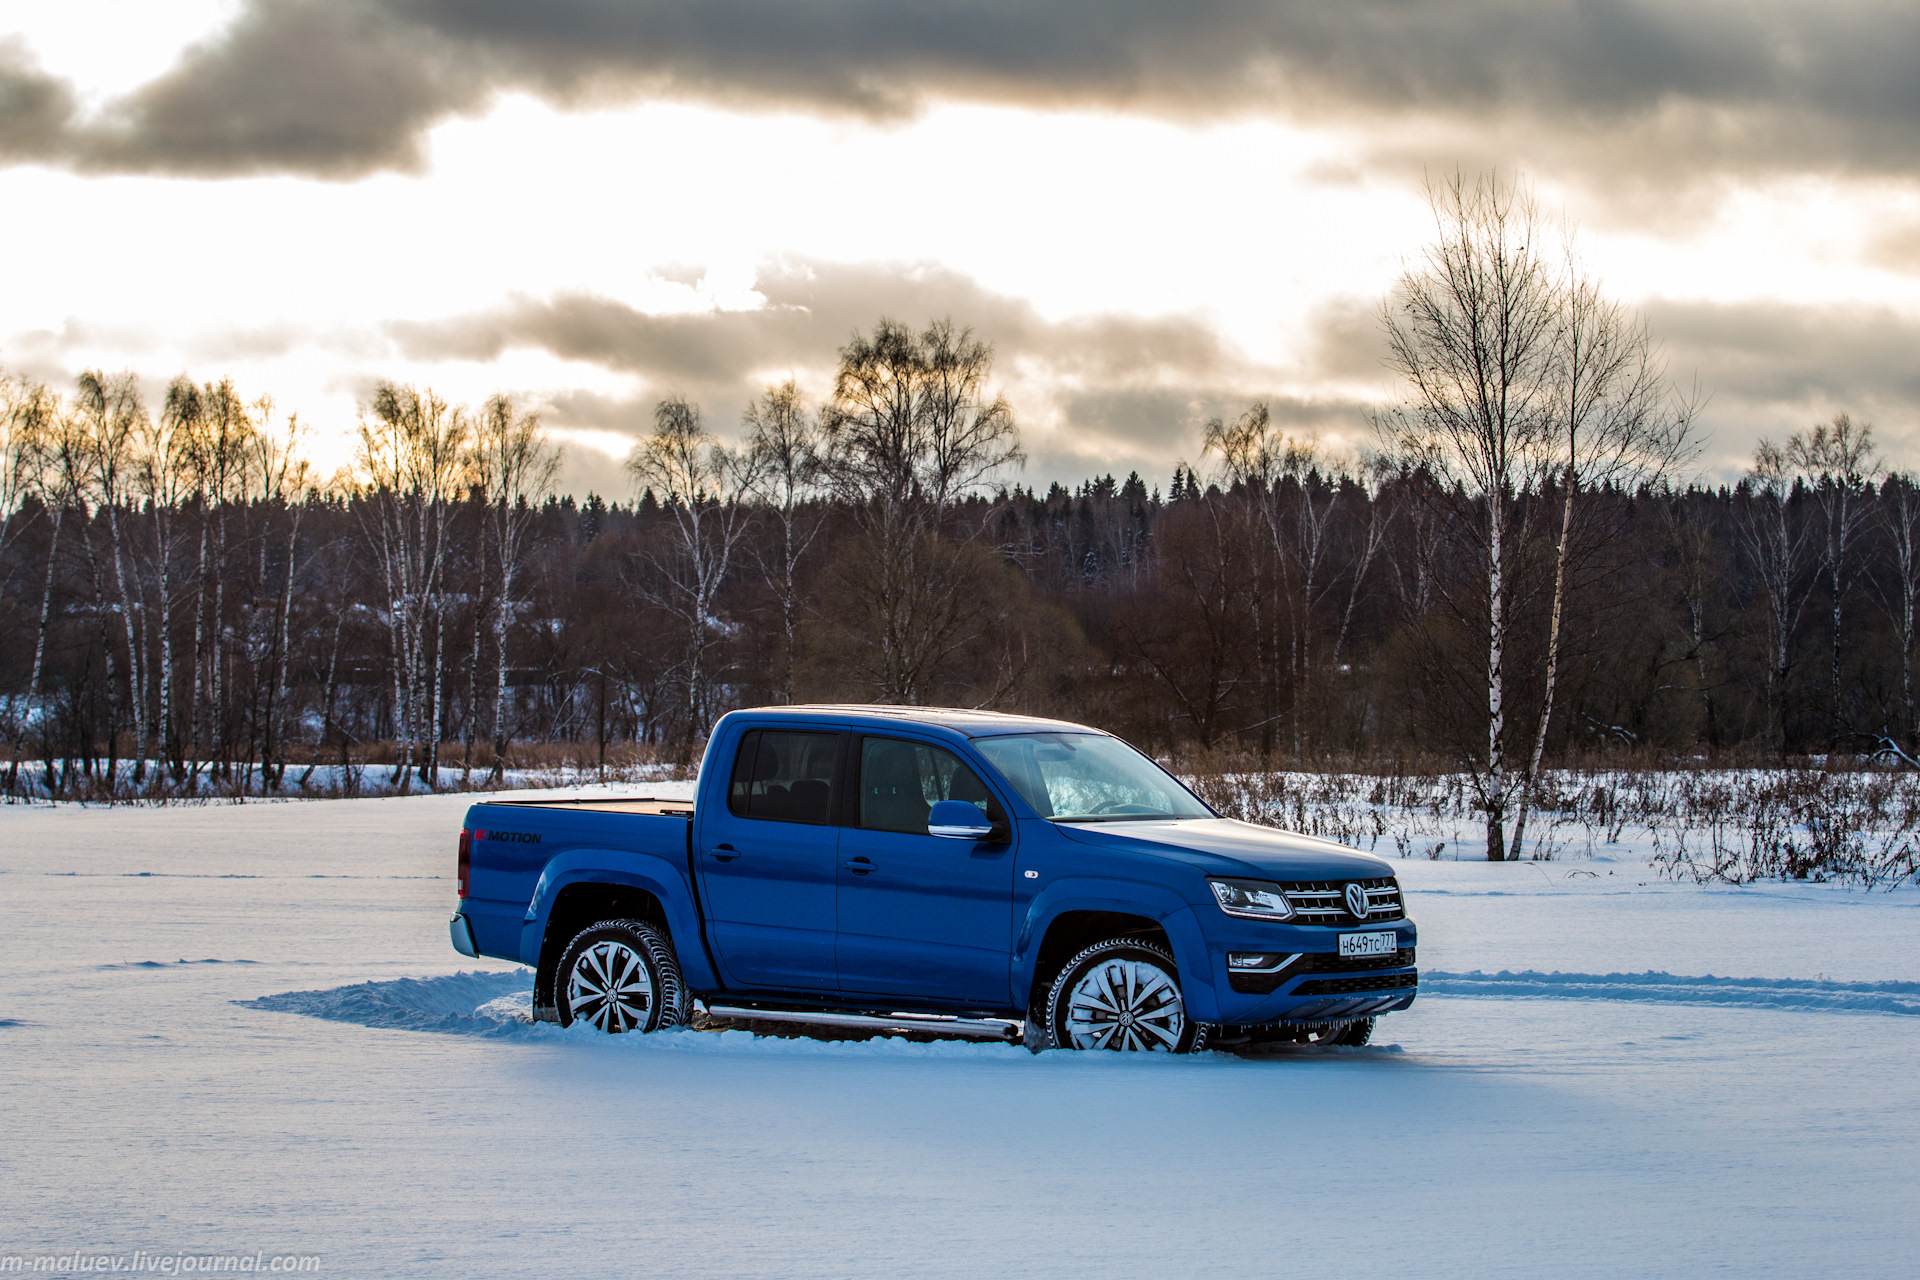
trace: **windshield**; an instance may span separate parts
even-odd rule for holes
[[[1099,734],[1036,733],[979,738],[973,744],[1040,816],[1066,822],[1161,818],[1214,817],[1189,791],[1148,758],[1117,739]]]

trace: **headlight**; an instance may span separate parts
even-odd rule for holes
[[[1292,904],[1278,886],[1265,882],[1241,880],[1210,880],[1209,884],[1222,911],[1231,916],[1250,919],[1287,920],[1294,915]]]

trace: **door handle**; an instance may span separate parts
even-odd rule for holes
[[[739,856],[730,844],[723,843],[716,846],[712,855],[717,861],[728,862]]]
[[[857,875],[863,875],[877,870],[877,866],[868,859],[863,857],[856,857],[845,862],[846,868]]]

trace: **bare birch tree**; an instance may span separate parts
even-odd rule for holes
[[[858,629],[871,646],[859,659],[868,686],[882,702],[920,702],[944,660],[974,638],[986,602],[962,597],[967,558],[950,525],[953,503],[1005,468],[1025,462],[1010,404],[989,388],[993,347],[948,320],[933,321],[921,334],[883,317],[868,337],[857,334],[841,349],[832,402],[824,413],[825,476],[834,494],[848,504],[859,530],[863,553],[854,565],[850,596],[862,614]]]
[[[1322,661],[1314,650],[1318,615],[1345,578],[1347,589],[1335,640],[1324,662],[1337,665],[1365,580],[1386,536],[1386,512],[1367,494],[1367,519],[1358,539],[1336,565],[1335,554],[1341,499],[1339,486],[1321,480],[1319,450],[1314,441],[1290,436],[1273,424],[1268,404],[1257,402],[1230,424],[1216,417],[1204,429],[1203,450],[1221,458],[1220,478],[1228,489],[1241,489],[1258,514],[1258,533],[1269,552],[1278,589],[1272,602],[1253,601],[1256,630],[1271,628],[1269,665],[1279,666],[1284,647],[1284,671],[1292,693],[1292,750],[1301,751],[1304,719]],[[1278,708],[1268,707],[1262,718],[1262,750],[1268,747]],[[1278,638],[1284,623],[1285,645]],[[1278,686],[1277,674],[1267,683]]]
[[[748,435],[747,447],[756,459],[756,495],[768,509],[768,516],[777,528],[777,537],[770,549],[754,548],[759,568],[780,612],[782,632],[781,672],[777,698],[784,703],[793,702],[799,607],[798,572],[822,526],[821,514],[810,506],[822,480],[822,433],[817,419],[807,411],[794,379],[770,387],[744,412],[742,424]]]
[[[474,482],[488,502],[488,529],[497,587],[490,616],[495,663],[492,713],[493,783],[504,780],[506,752],[511,734],[507,694],[509,629],[515,615],[520,568],[537,518],[539,505],[551,491],[560,462],[560,451],[549,444],[537,414],[518,412],[510,396],[498,395],[488,400],[476,424],[472,468]]]
[[[1709,676],[1708,649],[1715,637],[1708,633],[1708,613],[1718,581],[1717,544],[1686,497],[1669,485],[1660,497],[1665,550],[1684,616],[1678,619],[1686,641],[1685,658],[1692,664],[1707,746],[1716,747],[1720,744],[1719,711],[1714,682]]]
[[[150,420],[139,446],[137,462],[139,488],[149,507],[153,539],[151,552],[155,584],[155,632],[159,648],[155,662],[156,708],[155,731],[157,747],[175,783],[185,780],[187,744],[178,706],[173,631],[177,603],[172,561],[179,534],[178,520],[191,494],[193,483],[191,456],[201,410],[199,387],[183,377],[169,385],[160,415]]]
[[[84,519],[91,483],[91,442],[78,415],[57,399],[51,401],[51,414],[37,478],[37,494],[51,516],[47,556],[26,705],[44,735],[47,717],[43,685],[62,528],[65,516],[70,512]],[[50,755],[47,762],[47,781],[50,792],[53,787],[53,770]],[[15,757],[25,735],[23,726],[16,730]],[[9,767],[9,789],[13,784],[14,770]],[[90,543],[83,546],[91,554]]]
[[[1766,703],[1775,745],[1785,753],[1787,682],[1796,659],[1794,644],[1808,597],[1805,571],[1810,547],[1810,526],[1796,515],[1791,502],[1799,477],[1785,450],[1763,438],[1736,503],[1738,541],[1760,583],[1765,606],[1767,653]]]
[[[93,485],[108,520],[116,614],[120,618],[127,657],[130,715],[134,732],[133,782],[138,785],[146,781],[148,746],[148,663],[142,592],[138,588],[138,567],[133,565],[134,587],[128,587],[131,556],[122,510],[130,521],[136,486],[136,451],[147,417],[133,374],[109,378],[97,371],[87,371],[78,378],[74,408],[89,439]]]
[[[381,382],[375,391],[371,421],[362,415],[355,466],[361,483],[362,529],[378,564],[387,602],[398,760],[395,779],[405,792],[417,766],[421,780],[431,786],[435,780],[440,729],[441,673],[427,651],[429,639],[437,639],[452,511],[467,457],[468,419],[433,393]]]
[[[1882,608],[1894,625],[1900,651],[1900,683],[1902,719],[1895,733],[1909,760],[1915,757],[1920,721],[1916,717],[1913,664],[1917,625],[1920,621],[1920,479],[1906,472],[1891,475],[1882,487],[1878,506],[1890,555],[1891,582],[1877,591]]]
[[[274,424],[274,404],[264,396],[252,407],[258,426],[253,438],[253,470],[260,480],[260,496],[269,509],[277,507],[285,513],[284,567],[263,656],[272,678],[266,686],[266,705],[261,719],[260,762],[263,794],[279,787],[285,773],[284,736],[281,725],[289,700],[288,680],[292,638],[291,627],[301,527],[308,503],[317,489],[312,465],[301,450],[307,431],[296,414],[289,415],[278,429]],[[262,569],[259,586],[266,588],[264,535],[261,544]]]
[[[1469,500],[1452,521],[1474,543],[1484,585],[1486,731],[1484,752],[1475,763],[1474,783],[1486,816],[1487,858],[1503,860],[1511,778],[1506,753],[1505,663],[1509,637],[1510,560],[1524,539],[1532,505],[1516,500],[1537,486],[1554,421],[1554,359],[1561,301],[1553,270],[1539,243],[1543,223],[1529,193],[1495,178],[1455,177],[1428,188],[1437,237],[1418,265],[1408,268],[1382,312],[1392,367],[1411,391],[1407,404],[1378,418],[1377,427],[1392,451],[1427,469]]]
[[[201,513],[194,571],[194,637],[191,651],[192,673],[184,739],[189,748],[185,777],[191,782],[205,765],[214,776],[226,776],[231,755],[227,719],[222,713],[227,650],[226,615],[228,521],[231,503],[245,493],[249,475],[252,425],[248,410],[229,379],[197,387],[183,378],[169,387],[167,410],[175,422],[176,465],[185,468]]]
[[[1523,857],[1525,826],[1555,707],[1570,566],[1587,508],[1581,501],[1584,491],[1609,485],[1659,485],[1693,450],[1691,434],[1696,402],[1678,397],[1668,385],[1660,355],[1645,321],[1603,295],[1599,284],[1573,264],[1561,296],[1560,327],[1555,355],[1555,423],[1546,444],[1561,492],[1561,519],[1554,555],[1553,580],[1542,698],[1521,787],[1510,857]]]
[[[748,527],[752,512],[746,500],[754,485],[759,461],[751,452],[726,449],[703,425],[698,408],[676,394],[656,405],[654,430],[636,445],[625,465],[636,487],[653,489],[668,519],[671,536],[664,551],[643,553],[658,573],[658,584],[646,588],[649,594],[684,626],[680,667],[684,692],[682,749],[687,752],[704,735],[712,718],[713,685],[718,673],[712,659],[723,626],[715,608]]]
[[[1844,633],[1843,611],[1858,569],[1859,546],[1873,512],[1869,500],[1881,469],[1869,424],[1856,424],[1843,412],[1808,432],[1791,435],[1785,447],[1788,461],[1809,479],[1812,500],[1819,510],[1822,528],[1817,554],[1829,588],[1831,613],[1829,704],[1829,741],[1836,746],[1847,724],[1841,692],[1841,651]]]
[[[56,397],[44,386],[21,377],[0,376],[0,555],[4,555],[26,522],[25,501],[36,494],[36,481],[45,448]]]
[[[36,501],[50,526],[49,546],[30,680],[22,703],[10,691],[7,700],[7,727],[10,747],[6,789],[12,795],[18,779],[18,763],[30,717],[34,714],[42,670],[60,524],[66,507],[56,484],[49,484],[57,474],[51,463],[55,426],[60,414],[59,398],[44,385],[11,378],[4,383],[4,413],[0,417],[0,431],[4,431],[4,453],[0,458],[0,553],[4,553],[25,526],[22,509],[30,498]]]

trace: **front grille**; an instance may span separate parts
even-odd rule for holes
[[[1395,973],[1346,978],[1309,980],[1300,984],[1292,994],[1300,996],[1332,995],[1417,988],[1417,973]]]
[[[1416,962],[1416,949],[1408,946],[1388,955],[1357,957],[1342,957],[1337,952],[1309,953],[1298,956],[1290,962],[1272,970],[1228,970],[1230,990],[1243,994],[1269,994],[1304,974],[1349,972],[1412,967]]]
[[[1335,952],[1309,953],[1290,971],[1295,975],[1307,973],[1347,972],[1412,967],[1416,962],[1416,948],[1406,947],[1386,955],[1344,957]]]
[[[1344,892],[1348,881],[1283,882],[1281,887],[1294,908],[1296,923],[1345,927],[1404,918],[1404,910],[1399,887],[1393,877],[1357,881],[1366,889],[1369,911],[1365,917],[1356,917],[1349,913],[1344,902]]]

